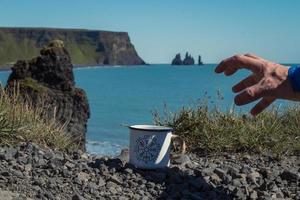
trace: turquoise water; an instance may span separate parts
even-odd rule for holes
[[[74,70],[76,83],[80,87],[84,89],[87,93],[91,109],[91,117],[88,123],[87,144],[87,149],[89,153],[98,154],[115,155],[123,148],[128,146],[129,140],[128,130],[120,124],[153,124],[152,111],[156,110],[162,111],[165,103],[171,111],[175,111],[179,109],[183,106],[192,106],[205,97],[207,97],[211,105],[219,105],[224,111],[232,108],[234,95],[231,91],[232,85],[250,73],[246,71],[241,71],[231,77],[227,77],[215,74],[214,69],[215,65],[211,65],[197,66],[181,66],[159,65],[118,67],[109,67],[79,68]],[[0,72],[0,79],[2,83],[6,82],[9,72]],[[234,108],[241,112],[248,112],[251,105]],[[217,100],[219,90],[225,99]]]

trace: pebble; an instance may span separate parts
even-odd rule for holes
[[[89,179],[89,174],[88,174],[84,172],[80,172],[80,174],[79,172],[77,176],[79,180],[79,181],[83,182],[87,182]]]
[[[81,195],[77,194],[75,194],[72,196],[72,200],[84,200],[84,199]]]
[[[248,181],[253,184],[257,184],[258,179],[260,178],[260,174],[257,172],[253,172],[247,175],[247,177]]]
[[[98,182],[98,186],[101,187],[105,185],[106,184],[105,180],[101,177],[99,177],[97,181]]]
[[[210,177],[212,182],[215,184],[219,184],[223,181],[222,180],[217,174],[212,174],[214,175],[210,175],[212,176]]]
[[[258,198],[257,192],[255,191],[253,191],[250,196],[250,199],[255,200]]]
[[[219,168],[216,168],[214,171],[214,173],[218,175],[219,177],[223,179],[226,175],[226,172],[223,170]]]
[[[300,180],[300,171],[299,173],[291,171],[287,169],[286,169],[280,174],[282,175],[280,175],[283,180],[292,181],[292,182],[296,182]]]

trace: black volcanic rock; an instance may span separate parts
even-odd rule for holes
[[[198,58],[198,65],[203,65],[203,63],[201,59],[201,55],[199,55]]]
[[[181,56],[180,53],[176,54],[175,58],[172,61],[172,65],[194,65],[195,62],[193,57],[186,52],[186,54],[184,60],[181,60]]]
[[[182,65],[182,62],[180,53],[179,53],[177,54],[176,55],[174,59],[173,59],[171,64],[174,65]]]
[[[183,65],[194,65],[195,61],[194,63],[194,59],[190,54],[189,56],[188,52],[186,52],[185,59],[183,61]]]
[[[66,129],[67,133],[72,135],[73,140],[79,145],[81,149],[85,149],[85,136],[87,128],[87,121],[90,116],[89,104],[84,90],[75,87],[73,71],[73,66],[68,52],[64,47],[62,41],[55,41],[48,46],[43,48],[40,52],[41,55],[29,61],[22,60],[17,62],[12,68],[12,72],[8,79],[6,88],[13,90],[17,82],[19,86],[21,94],[36,106],[41,106],[39,102],[43,101],[43,106],[47,106],[50,117],[55,114],[56,119],[63,124],[67,124]]]
[[[242,154],[236,154],[224,152],[220,155],[212,154],[200,155],[196,153],[189,153],[180,158],[183,162],[170,163],[170,167],[153,170],[144,170],[136,168],[126,160],[122,161],[118,158],[102,157],[83,153],[79,150],[64,152],[42,147],[29,142],[18,144],[14,147],[0,146],[0,200],[17,199],[40,199],[81,200],[107,199],[114,200],[141,199],[148,200],[167,199],[218,200],[247,199],[252,200],[259,199],[300,199],[299,186],[299,156],[285,156],[280,159],[269,155],[251,155],[245,160]]]

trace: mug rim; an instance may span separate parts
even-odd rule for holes
[[[149,125],[132,125],[130,126],[129,127],[129,128],[135,130],[150,131],[161,132],[172,131],[173,129],[173,128],[165,126]]]

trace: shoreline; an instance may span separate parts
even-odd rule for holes
[[[88,69],[103,68],[125,68],[137,66],[150,66],[150,64],[146,64],[148,65],[73,65],[73,69],[75,70],[80,69]]]
[[[136,66],[149,66],[154,64],[150,64],[136,65],[99,65],[101,64],[97,65],[93,64],[94,65],[78,65],[74,64],[73,67],[73,69],[78,69],[89,68],[93,68],[108,67],[121,67]],[[11,68],[14,66],[1,66],[0,68],[0,72],[12,71],[11,70]]]
[[[89,65],[81,64],[73,64],[73,69],[93,68],[97,68],[104,67],[102,68],[109,67],[116,68],[120,67],[124,67],[141,66],[161,65],[170,65],[171,67],[171,64],[167,63],[145,63],[147,64],[135,65],[112,65],[94,64]],[[11,66],[0,66],[0,72],[3,71],[11,71],[11,69],[13,66],[13,65]],[[206,63],[203,65],[218,65],[215,63]],[[194,65],[181,65],[184,66],[199,66],[196,64]]]
[[[0,72],[5,72],[8,71],[6,72],[11,71],[11,68],[13,66],[6,66],[4,67],[0,67]]]

